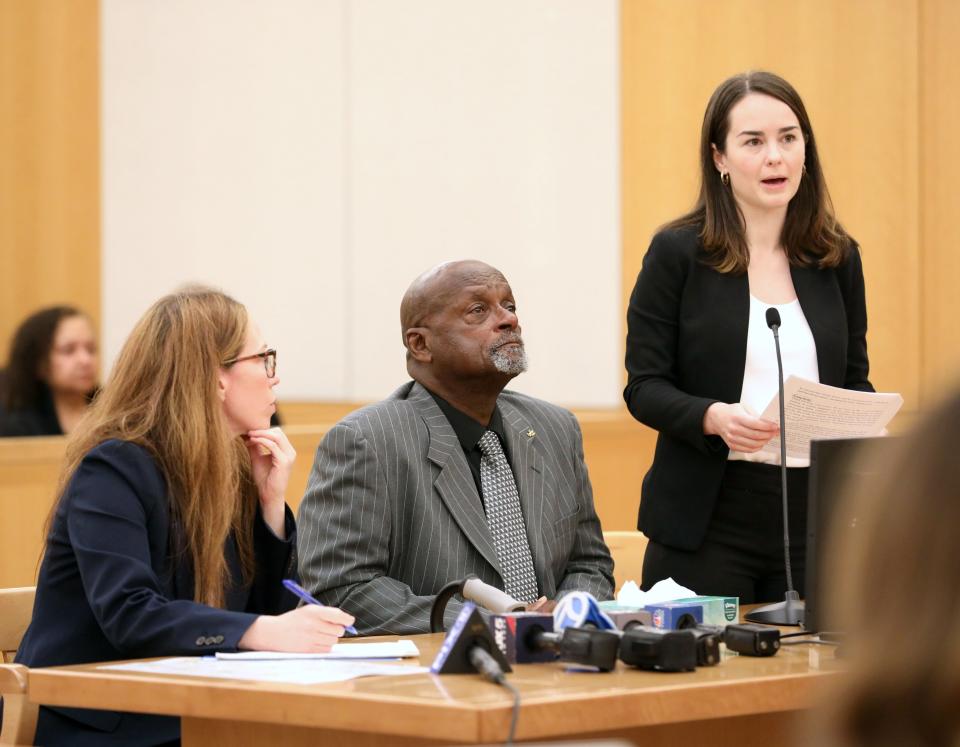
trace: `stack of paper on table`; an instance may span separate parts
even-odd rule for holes
[[[248,680],[305,685],[338,682],[366,676],[384,675],[389,676],[424,673],[430,670],[426,667],[376,662],[370,659],[393,659],[420,655],[416,645],[409,639],[393,642],[383,642],[336,644],[329,654],[291,654],[280,652],[244,652],[236,654],[218,654],[214,657],[177,657],[152,661],[105,665],[99,668],[144,673]]]
[[[397,641],[385,642],[373,642],[339,643],[334,645],[329,653],[317,653],[313,654],[263,651],[249,651],[234,653],[217,653],[215,658],[223,660],[322,660],[363,659],[393,659],[419,656],[419,651],[413,640],[402,639]]]

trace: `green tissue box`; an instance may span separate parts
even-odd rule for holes
[[[740,623],[739,606],[739,597],[703,596],[697,596],[689,598],[672,600],[678,602],[693,602],[703,604],[704,622],[706,624],[722,626],[730,624]]]

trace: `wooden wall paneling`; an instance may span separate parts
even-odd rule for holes
[[[317,448],[324,435],[332,427],[333,423],[327,424],[292,426],[284,427],[284,431],[296,452],[297,456],[288,486],[287,497],[287,502],[296,516],[301,501],[305,492]]]
[[[66,439],[62,437],[0,439],[0,587],[34,585],[43,543],[42,528],[54,500]],[[585,455],[593,486],[597,510],[604,530],[631,530],[635,528],[640,481],[652,459],[655,434],[632,420],[626,413],[611,414],[600,411],[579,413],[583,432]],[[317,446],[333,422],[308,425],[290,425],[284,429],[298,455],[288,488],[287,501],[296,514],[306,488]]]
[[[652,463],[657,433],[637,422],[624,410],[613,413],[577,413],[583,434],[585,460],[589,471],[598,515],[605,530],[636,530],[642,478]]]
[[[917,107],[918,103],[917,2],[904,0],[816,0],[788,5],[732,0],[719,5],[708,0],[623,0],[621,14],[622,79],[622,144],[623,303],[625,308],[643,256],[656,227],[693,205],[699,180],[697,159],[699,132],[708,96],[725,77],[744,70],[763,68],[777,72],[794,84],[804,99],[813,122],[824,166],[839,218],[863,246],[870,321],[869,341],[874,382],[879,389],[902,391],[908,410],[918,407],[920,352],[918,217],[919,196]]]
[[[55,492],[64,451],[65,439],[61,437],[0,439],[0,588],[35,585],[38,563],[43,545],[43,527],[55,498]]]
[[[921,66],[920,87],[921,247],[923,294],[923,401],[927,406],[936,403],[946,390],[952,390],[960,384],[960,325],[958,321],[960,278],[960,228],[956,211],[957,201],[956,177],[960,170],[960,141],[955,132],[960,113],[960,5],[953,0],[922,0],[920,7],[920,44]]]
[[[37,0],[29,2],[4,1],[0,3],[0,223],[0,261],[2,284],[0,299],[0,365],[4,365],[12,333],[23,318],[45,304],[72,303],[100,319],[99,53],[99,4],[97,0]]]
[[[618,531],[604,530],[604,539],[609,549],[614,562],[615,591],[619,593],[626,581],[634,581],[639,585],[641,581],[643,560],[648,541],[644,534],[638,531]]]

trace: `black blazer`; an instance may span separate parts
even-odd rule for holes
[[[0,403],[0,437],[19,437],[34,436],[63,435],[63,431],[57,416],[52,397],[46,390],[35,405],[29,408],[16,410],[6,410]]]
[[[702,430],[703,413],[714,402],[734,403],[740,400],[745,365],[750,301],[747,275],[721,274],[704,263],[706,256],[695,229],[670,229],[656,234],[647,253],[628,306],[626,356],[628,382],[623,396],[631,413],[641,422],[659,431],[654,460],[643,481],[638,526],[652,541],[685,550],[697,550],[704,538],[727,462],[728,448],[719,436],[705,436]],[[860,250],[853,245],[845,262],[836,269],[790,267],[794,287],[815,341],[821,384],[871,392],[866,344],[867,320]]]
[[[258,516],[254,531],[255,575],[251,585],[244,588],[236,546],[231,537],[225,547],[231,581],[226,593],[224,610],[193,602],[194,582],[190,560],[171,556],[172,524],[166,483],[155,460],[140,446],[115,440],[102,443],[87,453],[71,480],[56,513],[40,573],[32,619],[15,659],[31,668],[145,657],[209,654],[218,651],[235,651],[240,638],[259,614],[276,614],[294,608],[298,601],[281,586],[282,578],[296,576],[295,526],[292,514],[287,508],[286,541],[279,540]],[[36,737],[37,744],[158,744],[179,738],[179,718],[83,709],[41,708]]]
[[[5,398],[3,389],[5,385],[6,372],[0,372],[0,437],[24,437],[58,435],[65,435],[57,415],[52,394],[45,383],[36,401],[29,407],[13,410],[7,410],[2,403]],[[99,392],[99,386],[86,395],[89,403]]]

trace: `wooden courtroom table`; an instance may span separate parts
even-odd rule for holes
[[[509,692],[474,675],[371,677],[341,683],[306,686],[99,670],[96,664],[30,670],[29,699],[40,704],[115,709],[181,716],[184,745],[229,744],[233,747],[280,744],[415,745],[501,743],[508,734],[513,699]],[[798,713],[813,704],[816,692],[835,669],[833,649],[821,645],[786,646],[772,658],[749,658],[725,652],[721,664],[687,673],[649,673],[621,665],[612,673],[568,672],[564,663],[517,665],[508,677],[522,695],[522,706],[516,733],[517,740],[624,738],[649,747],[660,745],[789,745]],[[421,651],[420,663],[429,667],[444,636],[437,634],[412,636]]]

